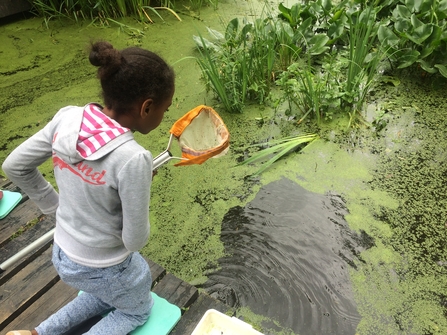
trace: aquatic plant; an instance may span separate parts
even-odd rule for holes
[[[310,59],[306,62],[297,62],[289,66],[286,71],[281,73],[276,83],[284,93],[280,100],[284,100],[288,102],[289,106],[288,113],[293,114],[292,110],[298,110],[299,119],[296,124],[299,124],[309,115],[313,116],[316,120],[318,124],[323,120],[327,120],[332,119],[333,112],[340,108],[340,87],[331,69],[332,63],[325,63],[322,67],[318,68],[311,66]]]
[[[388,46],[388,53],[391,60],[396,64],[399,69],[408,67],[414,64],[418,64],[423,70],[431,74],[439,73],[447,79],[447,1],[443,0],[441,1],[392,1],[393,6],[386,7],[388,19],[386,23],[380,26],[379,31],[379,40],[384,44]]]
[[[348,113],[351,125],[360,115],[368,93],[373,85],[378,74],[378,67],[380,63],[386,56],[377,42],[377,32],[380,22],[376,22],[376,9],[370,6],[354,6],[337,11],[339,20],[348,25],[344,36],[340,36],[339,42],[343,44],[328,46],[330,39],[326,34],[316,35],[307,40],[303,37],[305,44],[305,55],[308,60],[295,63],[290,66],[280,75],[276,83],[284,92],[284,98],[289,101],[289,111],[297,110],[297,114],[300,118],[298,124],[310,113],[318,122],[331,119],[334,113]],[[306,20],[302,22],[306,27],[301,26],[296,30],[305,36],[307,28]],[[318,55],[318,61],[314,58]]]
[[[319,137],[315,134],[304,134],[306,135],[291,136],[276,140],[271,140],[265,143],[260,143],[251,146],[254,147],[265,147],[261,150],[247,159],[237,165],[244,165],[254,163],[254,162],[264,160],[261,166],[257,171],[253,173],[253,176],[257,176],[267,169],[274,163],[278,160],[284,157],[288,154],[297,150],[302,149],[303,146],[310,143]]]
[[[194,36],[200,55],[197,60],[200,66],[208,87],[212,89],[226,110],[233,113],[241,113],[246,99],[260,103],[264,102],[269,93],[276,56],[275,49],[277,38],[272,21],[268,19],[257,19],[252,22],[235,18],[228,23],[224,34],[208,29],[215,41],[209,41],[201,36]]]
[[[47,25],[50,20],[54,18],[69,18],[77,21],[83,19],[93,20],[93,22],[98,21],[102,24],[107,24],[109,19],[115,19],[132,15],[138,17],[138,19],[144,22],[154,22],[151,18],[150,13],[154,14],[163,20],[157,10],[167,10],[174,15],[177,19],[181,21],[181,19],[173,9],[169,7],[170,2],[165,6],[154,7],[150,5],[150,0],[119,0],[115,1],[95,0],[32,0],[32,10],[38,15],[43,17]]]
[[[247,76],[245,63],[240,64],[238,75],[236,81],[236,68],[237,64],[230,65],[229,71],[224,71],[226,66],[225,64],[221,64],[216,56],[214,48],[218,48],[213,44],[211,44],[200,35],[198,39],[202,45],[198,49],[201,57],[196,58],[199,65],[206,80],[206,84],[208,89],[212,88],[225,109],[231,113],[238,113],[242,110],[245,99],[245,91],[247,86],[248,76]],[[232,75],[230,81],[224,79],[228,72]]]
[[[347,71],[344,92],[342,96],[343,105],[350,116],[350,124],[353,121],[357,114],[361,111],[368,92],[374,80],[378,73],[378,65],[385,55],[376,44],[379,24],[376,20],[376,14],[375,9],[371,5],[365,8],[346,13],[349,24],[349,42],[347,62]]]
[[[300,49],[305,53],[309,52],[308,48],[312,48],[315,43],[316,38],[318,42],[319,48],[314,48],[310,52],[314,55],[319,55],[329,50],[329,48],[320,43],[324,38],[328,45],[334,45],[340,39],[346,36],[346,28],[347,18],[344,14],[346,10],[347,2],[346,0],[333,5],[330,0],[318,0],[316,1],[307,1],[303,3],[298,3],[293,5],[289,8],[285,7],[282,3],[278,5],[279,14],[278,18],[289,24],[293,29],[295,42]]]

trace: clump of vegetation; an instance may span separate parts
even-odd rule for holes
[[[257,19],[253,22],[239,20],[235,18],[228,23],[224,35],[216,31],[209,29],[210,34],[213,38],[212,42],[202,36],[194,36],[201,56],[197,59],[207,83],[208,88],[212,88],[227,111],[234,113],[241,113],[247,99],[263,103],[268,95],[270,88],[270,84],[273,80],[272,72],[275,61],[275,51],[277,40],[274,23],[271,19]]]
[[[405,1],[390,0],[386,1],[380,1],[383,7],[380,13],[385,17],[379,29],[378,36],[379,40],[388,47],[388,54],[391,60],[399,69],[411,66],[415,64],[419,66],[425,71],[430,74],[439,73],[447,79],[447,1]]]
[[[259,18],[252,22],[245,20],[241,25],[238,19],[231,20],[224,35],[217,39],[210,41],[201,36],[195,38],[201,53],[199,61],[208,85],[229,112],[241,112],[246,101],[264,103],[275,81],[285,91],[287,96],[301,95],[307,101],[296,109],[300,117],[309,115],[309,110],[319,123],[325,110],[348,114],[353,125],[358,120],[369,92],[378,76],[380,65],[386,59],[400,69],[416,64],[429,73],[439,73],[447,78],[447,42],[446,1],[407,1],[404,6],[399,0],[354,1],[344,0],[335,5],[330,1],[317,0],[294,4],[291,9],[279,4],[279,14],[269,13],[266,18]],[[340,72],[331,78],[334,73],[327,73],[326,63],[334,65]],[[333,91],[338,92],[339,103],[334,104],[334,96],[328,97]],[[283,78],[296,78],[295,86]],[[318,84],[321,76],[325,77],[323,85]],[[307,104],[312,102],[315,106],[308,108]],[[300,68],[305,60],[304,69]]]
[[[96,0],[29,0],[32,4],[33,11],[38,15],[44,17],[47,25],[51,19],[60,18],[67,18],[77,20],[90,20],[105,25],[110,22],[115,22],[116,19],[129,16],[135,16],[142,22],[148,22],[153,23],[153,19],[154,15],[160,19],[164,20],[158,11],[163,10],[169,11],[173,15],[179,20],[182,21],[176,11],[175,1],[165,0],[156,1],[146,0],[118,0],[114,1]],[[189,0],[188,7],[194,10],[200,10],[201,7],[208,4],[217,8],[218,0]]]
[[[288,8],[281,3],[278,7],[279,13],[269,12],[266,18],[259,18],[252,22],[245,20],[241,25],[239,19],[233,19],[228,25],[224,35],[210,30],[213,40],[208,40],[201,36],[195,37],[200,53],[198,60],[208,88],[212,90],[227,112],[242,113],[245,104],[249,101],[262,104],[269,100],[269,94],[274,85],[282,91],[276,104],[288,102],[287,114],[299,124],[308,116],[319,124],[330,120],[337,114],[348,118],[348,128],[361,124],[369,126],[363,117],[368,95],[382,75],[381,68],[385,62],[399,69],[416,64],[428,73],[447,77],[447,20],[447,1],[412,1],[388,0],[362,1],[343,0],[334,4],[329,0],[301,1]]]

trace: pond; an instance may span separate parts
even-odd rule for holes
[[[383,82],[369,95],[365,118],[370,122],[380,118],[384,129],[356,127],[347,131],[344,127],[331,125],[320,129],[321,139],[277,162],[257,179],[248,178],[257,166],[235,166],[245,154],[248,145],[293,132],[297,125],[269,106],[248,105],[242,114],[227,114],[206,90],[198,65],[192,57],[198,56],[192,36],[206,31],[206,26],[222,31],[228,21],[237,16],[253,16],[263,7],[261,2],[220,2],[218,10],[203,7],[199,17],[185,9],[180,21],[165,11],[161,13],[165,21],[154,17],[154,24],[144,26],[132,19],[121,20],[133,30],[124,31],[115,25],[96,26],[86,22],[50,21],[48,29],[40,18],[3,19],[0,24],[0,163],[19,144],[44,126],[59,108],[68,105],[82,105],[92,101],[101,101],[94,67],[89,64],[85,50],[91,40],[106,39],[118,48],[137,45],[157,52],[173,65],[177,75],[174,101],[161,126],[146,136],[136,135],[136,140],[156,155],[167,147],[170,125],[186,112],[200,104],[212,105],[224,120],[231,134],[231,148],[228,154],[199,166],[177,167],[169,164],[161,168],[154,180],[151,203],[151,239],[142,252],[177,276],[199,287],[215,297],[238,309],[238,315],[268,334],[447,334],[447,266],[446,231],[447,151],[445,81],[416,71],[398,72],[400,84],[396,86]],[[51,161],[40,168],[52,183]]]

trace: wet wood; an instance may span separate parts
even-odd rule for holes
[[[38,299],[27,309],[17,317],[8,325],[8,329],[33,329],[43,321],[57,311],[63,306],[73,299],[78,293],[78,291],[61,281],[58,281],[43,295]]]
[[[0,287],[0,294],[1,300],[0,304],[2,307],[0,311],[0,329],[2,329],[30,306],[53,286],[59,279],[59,278],[52,264],[50,254],[51,250],[47,250]]]

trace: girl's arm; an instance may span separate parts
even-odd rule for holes
[[[118,189],[121,200],[123,213],[123,225],[122,236],[123,242],[127,250],[132,251],[137,251],[146,245],[150,233],[149,214],[150,190],[152,179],[152,157],[149,151],[145,151],[137,154],[123,167],[118,176],[119,182]]]
[[[47,126],[28,139],[16,148],[6,159],[2,165],[2,167],[7,177],[33,200],[44,214],[50,214],[55,212],[58,206],[58,195],[54,188],[44,178],[37,168],[52,155],[52,135],[50,129],[51,122]]]

